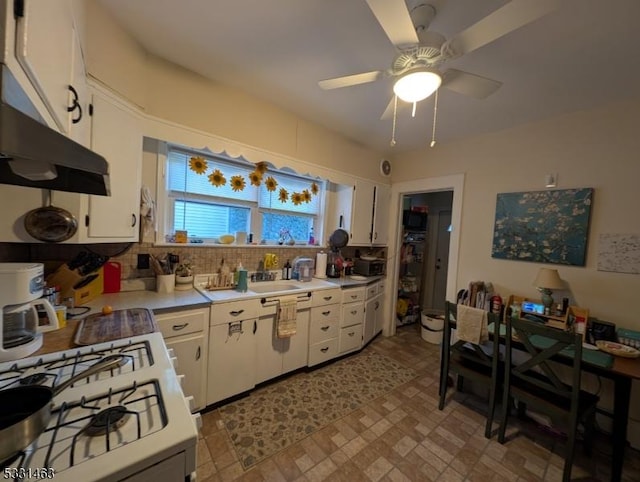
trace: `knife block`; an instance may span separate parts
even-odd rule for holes
[[[102,267],[95,271],[84,276],[79,274],[77,270],[70,270],[67,265],[63,264],[53,273],[46,278],[47,285],[60,287],[62,301],[72,297],[75,306],[85,304],[101,294],[104,288],[104,275]]]

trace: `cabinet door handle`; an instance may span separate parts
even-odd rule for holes
[[[329,347],[323,347],[325,348],[321,348],[320,351],[324,353],[326,353],[328,351]]]
[[[329,325],[321,327],[321,330],[324,331],[326,331],[331,327]]]
[[[194,359],[199,360],[201,356],[201,348],[199,345],[196,352],[196,358]]]
[[[322,298],[326,301],[332,300],[331,299],[334,297],[332,296],[326,296]]]
[[[184,324],[177,325],[173,325],[172,328],[175,331],[179,331],[187,327],[189,323],[182,323]]]
[[[355,334],[355,332],[351,332],[347,334],[349,335],[347,336],[353,337]]]
[[[349,312],[353,315],[356,315],[357,314],[357,310],[353,310]]]
[[[68,86],[69,91],[73,94],[72,105],[67,107],[67,112],[71,113],[78,109],[78,114],[76,118],[72,118],[72,124],[76,124],[80,122],[82,118],[82,108],[79,102],[79,97],[77,92],[75,88],[71,85]]]
[[[257,330],[257,321],[254,320],[253,330],[253,334],[255,334]]]
[[[322,315],[327,316],[332,312],[329,310],[327,311],[325,311],[321,313]]]
[[[232,316],[237,316],[241,315],[244,311],[243,309],[235,311],[231,311],[228,313]]]
[[[375,310],[376,310],[378,309],[380,304],[378,303],[380,302],[376,302],[375,305]]]
[[[132,222],[131,227],[134,227],[135,226],[137,222],[137,218],[135,214],[133,212],[132,215]]]

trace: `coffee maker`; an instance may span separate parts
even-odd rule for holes
[[[14,360],[28,356],[38,350],[43,345],[42,332],[58,329],[58,322],[55,310],[48,300],[42,298],[44,287],[44,265],[40,263],[0,263],[0,362]],[[41,326],[37,310],[45,311],[48,324]]]

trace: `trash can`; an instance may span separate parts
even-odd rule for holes
[[[443,311],[431,310],[422,313],[421,318],[421,337],[427,342],[438,345],[442,343],[444,322],[444,315]]]

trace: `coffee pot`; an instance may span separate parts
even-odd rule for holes
[[[339,251],[340,250],[333,250],[328,253],[327,260],[327,266],[326,273],[327,277],[332,278],[340,278],[342,270],[344,261]]]
[[[38,350],[43,345],[42,333],[59,328],[58,319],[54,308],[47,299],[42,298],[44,287],[44,265],[40,263],[0,263],[0,362],[14,360],[28,356]],[[44,314],[41,319],[39,312]]]

